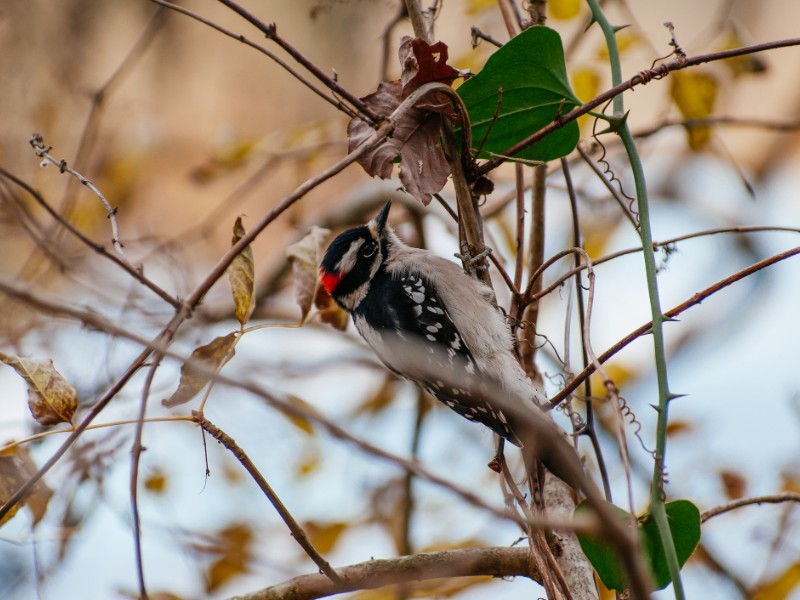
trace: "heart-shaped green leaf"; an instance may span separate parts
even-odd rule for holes
[[[481,149],[485,158],[490,153],[501,153],[580,104],[570,87],[567,75],[563,48],[560,36],[555,30],[540,25],[528,29],[509,41],[492,55],[480,73],[460,86],[457,91],[467,107],[472,128],[473,144],[477,150],[486,136]],[[564,156],[574,149],[579,138],[578,122],[572,121],[534,145],[518,153],[515,157],[529,160],[546,161]]]
[[[676,500],[665,505],[666,511],[679,565],[683,566],[700,541],[700,512],[694,504],[687,500]],[[627,581],[620,561],[616,553],[610,545],[603,541],[583,534],[578,534],[580,545],[606,588],[621,591],[627,588]],[[671,579],[662,542],[655,522],[648,512],[638,519],[638,528],[642,546],[646,553],[654,583],[654,590],[662,589],[671,583]],[[618,514],[621,522],[630,523],[629,514],[616,506],[609,504],[609,509]],[[585,501],[576,506],[575,513],[592,510]]]

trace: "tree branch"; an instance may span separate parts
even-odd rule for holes
[[[230,600],[310,600],[356,590],[380,588],[386,585],[449,577],[480,576],[507,577],[530,575],[530,550],[526,547],[493,547],[462,549],[406,556],[390,559],[377,559],[336,569],[343,580],[337,584],[320,574],[303,575],[274,586],[233,598]],[[537,573],[534,578],[541,576]]]

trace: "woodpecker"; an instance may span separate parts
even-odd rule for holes
[[[401,240],[387,223],[392,201],[388,201],[377,215],[366,224],[346,230],[332,241],[323,258],[319,271],[321,283],[339,306],[350,313],[357,330],[383,363],[399,376],[416,382],[461,416],[484,425],[513,444],[522,446],[512,413],[476,391],[485,382],[505,392],[506,399],[535,409],[544,397],[533,385],[515,358],[510,330],[502,314],[490,302],[491,292],[485,285],[470,277],[456,264],[427,250],[410,247]],[[427,363],[427,369],[408,369],[409,360],[398,353],[416,353],[414,361]]]

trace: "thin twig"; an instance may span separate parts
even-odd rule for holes
[[[35,132],[30,139],[30,144],[37,156],[43,159],[42,166],[51,164],[59,168],[61,173],[68,173],[74,177],[83,185],[92,191],[101,202],[106,210],[106,216],[110,220],[112,232],[112,243],[117,252],[125,261],[129,262],[124,252],[122,243],[120,238],[119,229],[116,217],[117,209],[112,207],[103,194],[93,183],[74,169],[68,166],[65,159],[57,160],[48,153],[53,148],[50,146],[45,147],[42,136]]]
[[[98,244],[86,236],[75,227],[52,207],[39,192],[34,189],[28,184],[0,166],[0,174],[22,188],[55,220],[59,223],[80,241],[97,253],[117,264],[133,277],[175,308],[180,307],[180,301],[170,295],[151,280],[144,276],[143,272],[128,261],[121,258],[115,254],[109,253],[104,246]]]
[[[603,486],[603,490],[607,501],[612,502],[612,497],[609,479],[605,461],[594,424],[594,408],[592,402],[586,402],[586,420],[584,428],[581,434],[588,436],[591,442],[595,455],[599,472]],[[579,216],[577,202],[577,195],[574,187],[568,162],[565,158],[561,158],[561,164],[571,208],[573,231],[573,247],[583,248],[579,223]],[[575,268],[581,267],[581,271],[575,272],[575,289],[578,308],[578,317],[581,331],[585,331],[585,312],[582,277],[581,272],[584,266],[588,267],[588,263],[583,263],[580,256],[575,254],[574,259]],[[582,344],[581,349],[582,364],[584,369],[588,366],[589,362],[587,350]],[[585,395],[588,399],[591,395],[591,386],[588,378],[585,382]]]
[[[190,10],[166,0],[150,0],[150,1],[191,18],[213,29],[254,49],[268,57],[301,83],[325,101],[352,118],[357,114],[351,107],[328,95],[314,85],[282,59],[266,48],[252,41],[243,35],[234,32]]]
[[[147,405],[153,380],[158,369],[162,355],[157,355],[155,360],[149,366],[143,387],[135,430],[129,481],[129,491],[131,507],[133,533],[139,595],[142,600],[149,600],[145,585],[141,537],[141,527],[138,498],[138,483],[140,458],[143,450],[142,439]]]
[[[277,33],[277,27],[274,23],[267,24],[239,5],[231,0],[217,0],[238,14],[257,28],[269,39],[277,44],[322,83],[337,95],[345,99],[361,113],[374,123],[378,123],[381,119],[376,115],[359,99],[342,86],[334,79],[326,75],[315,65]]]
[[[193,411],[192,415],[196,423],[232,453],[247,471],[271,503],[289,529],[292,535],[306,553],[334,585],[342,583],[342,579],[312,544],[304,530],[291,514],[243,449],[236,443],[234,439],[211,422],[200,411]]]
[[[791,249],[764,259],[719,281],[697,293],[687,300],[664,313],[665,317],[672,319],[730,285],[760,270],[796,255],[800,254],[800,246]],[[597,358],[600,363],[604,363],[633,341],[638,338],[649,333],[652,327],[652,322],[648,322],[627,335]],[[550,400],[549,405],[553,409],[570,394],[574,392],[586,378],[596,371],[594,365],[589,365]]]
[[[177,330],[202,300],[208,291],[225,273],[230,264],[266,227],[294,203],[320,184],[333,177],[384,140],[393,130],[395,125],[393,119],[398,118],[413,105],[404,101],[395,111],[391,117],[385,121],[365,143],[332,166],[299,186],[263,217],[261,221],[224,255],[180,306],[171,320],[152,341],[155,347],[167,346]],[[84,418],[56,451],[0,508],[0,520],[25,497],[30,490],[61,458],[88,426],[126,384],[151,355],[153,349],[148,347],[132,361],[128,367],[95,404],[89,409]],[[7,291],[12,288],[6,286]]]
[[[754,497],[737,499],[723,505],[715,507],[701,513],[701,523],[704,523],[710,519],[719,515],[739,508],[745,506],[756,504],[770,503],[775,504],[787,502],[795,502],[800,503],[800,493],[788,491],[771,495],[767,495]]]

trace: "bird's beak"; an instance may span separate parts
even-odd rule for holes
[[[376,238],[379,239],[382,235],[386,225],[391,204],[391,200],[388,200],[380,211],[373,219],[370,223],[370,227],[376,234]]]

